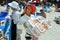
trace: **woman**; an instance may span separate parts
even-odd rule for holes
[[[26,6],[24,9],[24,11],[25,15],[21,17],[20,21],[22,21],[19,23],[23,24],[23,25],[25,28],[27,32],[26,31],[26,35],[30,35],[32,35],[30,36],[29,37],[25,36],[26,40],[30,40],[31,38],[31,36],[33,37],[32,38],[33,40],[37,40],[39,39],[35,37],[28,29],[26,25],[27,22],[30,18],[31,20],[31,15],[35,15],[34,14],[36,10],[36,7],[34,5],[30,4],[27,5]],[[28,24],[27,24],[28,26],[30,25]]]
[[[41,9],[40,12],[38,12],[37,11],[36,16],[41,16],[45,18],[46,18],[46,16],[45,12]]]
[[[60,12],[60,0],[57,1],[56,12]]]
[[[40,11],[43,17],[46,18],[46,16],[45,12],[41,9]]]
[[[18,3],[14,1],[10,3],[7,4],[9,5],[11,10],[9,10],[9,14],[8,15],[9,17],[11,17],[12,20],[12,28],[11,28],[12,34],[11,34],[11,40],[16,40],[16,36],[17,34],[16,34],[16,30],[17,30],[17,23],[19,22],[19,11],[18,11],[18,7],[19,7]],[[11,11],[12,10],[12,11]],[[8,17],[7,18],[8,18]]]

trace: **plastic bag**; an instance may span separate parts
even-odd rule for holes
[[[34,19],[31,19],[27,22],[31,25],[29,26],[28,27],[28,28],[32,34],[36,37],[40,36],[40,32],[41,33],[45,31],[49,28],[50,28],[51,25],[49,21],[45,20],[45,18],[40,16]]]

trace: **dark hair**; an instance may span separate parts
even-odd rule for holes
[[[44,10],[42,9],[41,9],[40,12]]]
[[[22,14],[20,15],[23,16],[26,14],[24,13]]]

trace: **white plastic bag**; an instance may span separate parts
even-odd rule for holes
[[[51,26],[50,22],[46,21],[45,18],[40,16],[41,17],[38,17],[34,19],[31,19],[27,22],[31,25],[29,26],[28,27],[28,28],[32,34],[36,37],[40,36],[40,32],[41,33],[45,31]]]

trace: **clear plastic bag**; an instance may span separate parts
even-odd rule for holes
[[[40,36],[41,33],[45,31],[51,26],[50,22],[44,19],[44,17],[38,17],[34,19],[31,19],[27,22],[31,25],[29,26],[28,27],[28,28],[32,34],[36,37]]]

